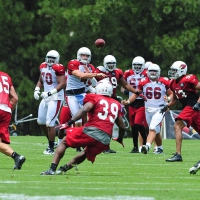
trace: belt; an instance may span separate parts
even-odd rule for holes
[[[67,96],[70,95],[74,95],[78,94],[85,93],[85,88],[79,88],[81,89],[76,89],[66,90],[66,94]]]

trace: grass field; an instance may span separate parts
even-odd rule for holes
[[[195,175],[189,175],[188,169],[200,159],[199,150],[199,140],[184,140],[182,153],[183,159],[183,163],[169,163],[164,160],[170,157],[175,150],[175,140],[163,140],[165,154],[159,155],[152,154],[152,149],[148,155],[127,153],[132,149],[132,138],[124,138],[125,148],[121,147],[118,143],[111,141],[111,148],[118,152],[115,154],[100,154],[96,159],[94,164],[86,160],[85,162],[78,166],[78,172],[72,169],[65,175],[59,176],[41,176],[40,172],[48,169],[52,159],[52,155],[42,155],[47,145],[46,138],[41,136],[20,136],[16,137],[11,137],[12,144],[11,145],[16,151],[26,156],[27,160],[20,171],[12,171],[14,163],[12,159],[0,153],[1,164],[0,162],[0,199],[18,199],[22,200],[37,199],[59,199],[73,199],[77,200],[82,199],[94,199],[103,200],[112,199],[129,200],[133,199],[144,200],[162,200],[175,199],[179,200],[192,199],[199,199],[199,193],[200,172]],[[59,166],[64,164],[77,154],[74,149],[68,149]]]

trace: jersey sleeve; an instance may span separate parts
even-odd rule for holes
[[[138,89],[142,91],[143,90],[143,86],[148,82],[147,78],[143,78],[139,81],[138,85]]]
[[[67,66],[68,72],[69,74],[73,73],[71,72],[75,70],[79,70],[80,61],[79,63],[77,60],[76,60],[73,60],[69,61],[69,62]]]
[[[197,85],[199,81],[198,80],[197,76],[193,75],[194,74],[190,74],[185,76],[185,80],[189,83],[194,85],[195,87]]]
[[[60,76],[65,75],[65,67],[61,64],[56,64],[52,66],[52,68],[55,72],[56,76]]]
[[[87,103],[88,102],[92,103],[94,105],[95,104],[96,94],[88,93],[90,94],[86,94],[84,100],[83,101],[83,105]]]
[[[119,75],[119,79],[121,79],[123,76],[123,71],[120,69],[117,70],[117,71]]]
[[[127,78],[129,75],[129,70],[126,70],[123,75],[123,77],[127,82]]]
[[[170,80],[166,77],[161,77],[161,81],[165,86],[167,90],[170,88]]]
[[[87,65],[91,68],[92,72],[93,73],[94,73],[96,69],[95,68],[92,64]]]

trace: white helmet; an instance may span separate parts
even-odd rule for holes
[[[52,50],[48,52],[46,56],[45,61],[49,66],[51,66],[55,64],[59,63],[60,56],[58,52],[56,50]]]
[[[152,64],[154,64],[150,61],[149,61],[145,62],[145,64],[144,69],[148,69],[148,67]]]
[[[139,73],[143,71],[145,67],[145,61],[143,57],[139,56],[138,56],[134,58],[132,62],[132,69],[137,73]]]
[[[105,57],[103,61],[103,64],[105,69],[111,72],[115,69],[116,69],[116,66],[117,62],[114,56],[110,55],[109,55],[105,56]]]
[[[156,79],[160,77],[160,71],[161,71],[159,66],[156,64],[150,64],[150,66],[148,68],[147,74],[150,79]]]
[[[169,72],[168,70],[168,75],[170,79],[176,79],[184,75],[186,75],[187,71],[187,67],[186,63],[185,63],[182,61],[177,61],[175,62],[174,62],[170,68]]]
[[[99,81],[95,88],[96,92],[96,94],[104,95],[107,96],[111,97],[113,93],[113,87],[109,80],[105,79],[106,80],[102,79],[104,80]]]
[[[78,60],[84,64],[86,65],[86,64],[90,63],[91,59],[91,52],[89,48],[85,47],[82,47],[78,50],[77,55],[77,60]],[[81,57],[82,54],[87,55],[89,56],[87,60],[83,60]]]

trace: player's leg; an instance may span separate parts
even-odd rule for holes
[[[147,139],[147,143],[142,146],[141,151],[142,153],[147,154],[147,153],[149,150],[153,141],[155,140],[155,134],[156,136],[155,130],[150,130],[149,128],[149,131]],[[145,114],[146,121],[149,127],[150,124],[152,119],[152,117],[154,113],[150,112],[149,113],[146,109]]]
[[[54,154],[54,146],[56,133],[55,128],[55,123],[58,117],[59,112],[62,105],[62,101],[60,100],[56,100],[54,101],[50,101],[48,102],[48,106],[46,118],[46,125],[48,129],[49,146],[44,153],[45,154]]]
[[[1,152],[6,155],[13,158],[15,163],[14,167],[12,168],[15,169],[20,170],[22,166],[26,159],[25,158],[25,157],[19,154],[12,149],[8,144],[10,144],[10,137],[8,128],[11,120],[11,113],[0,110],[0,117],[1,115],[0,124],[0,152]]]
[[[63,124],[67,122],[71,119],[71,115],[70,110],[67,104],[64,104],[61,109],[59,117],[59,120],[60,124]],[[59,145],[66,134],[66,132],[64,128],[63,130],[59,130],[58,133],[58,143]]]
[[[67,101],[67,103],[69,107],[72,117],[73,116],[77,113],[82,106],[80,103],[80,101],[76,98],[78,97],[72,96],[68,96]],[[81,127],[83,124],[83,120],[81,119],[77,120],[75,123],[75,127]],[[81,152],[81,148],[76,148],[77,153],[78,152]],[[84,96],[85,96],[85,94],[81,94]]]
[[[38,108],[38,115],[37,122],[38,124],[41,128],[47,138],[48,142],[49,141],[48,136],[48,130],[46,126],[46,117],[47,109],[47,105],[44,100],[41,100],[41,101]]]
[[[146,144],[146,140],[147,136],[146,134],[146,130],[145,126],[148,126],[145,124],[147,124],[146,122],[145,111],[144,107],[141,107],[136,109],[134,123],[135,123],[134,128],[135,129],[139,132],[142,138],[142,141],[143,145]]]

